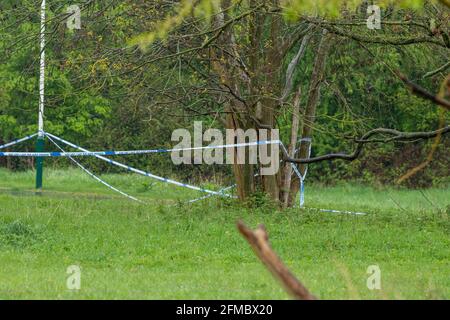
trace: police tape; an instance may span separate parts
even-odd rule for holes
[[[270,140],[268,141],[258,141],[254,142],[233,144],[217,145],[213,145],[198,147],[185,148],[163,149],[134,150],[122,151],[112,151],[76,152],[0,152],[0,156],[7,157],[72,157],[95,156],[106,156],[129,155],[137,155],[157,153],[165,153],[186,151],[190,151],[210,149],[221,149],[236,148],[256,146],[276,144],[280,144],[282,142],[278,140]]]
[[[224,193],[226,191],[236,186],[234,185],[224,188],[218,191],[214,191],[194,186],[158,176],[148,172],[131,167],[104,157],[102,156],[127,155],[132,155],[175,152],[211,149],[221,149],[247,147],[263,145],[280,144],[286,153],[286,149],[280,140],[273,140],[234,144],[216,145],[212,145],[199,147],[164,149],[133,150],[125,151],[100,151],[92,152],[51,134],[44,132],[44,134],[62,151],[58,152],[0,152],[0,157],[67,157],[83,170],[95,179],[111,189],[135,201],[139,200],[113,187],[90,172],[72,157],[94,156],[102,160],[130,171],[159,180],[163,182],[172,184],[210,194],[190,201],[191,203],[202,200],[214,195],[234,198],[235,196]],[[300,180],[300,207],[304,206],[304,176],[302,176],[296,166],[292,162],[291,166]],[[0,150],[31,139],[37,135],[36,133],[0,146]],[[83,151],[79,152],[66,152],[61,148],[51,138],[58,140],[70,146]]]
[[[307,171],[307,166],[305,167],[305,171],[303,175],[300,172],[296,164],[292,163],[291,162],[291,167],[299,179],[300,184],[299,191],[299,204],[300,208],[304,207],[305,200],[305,196],[304,181],[306,177]],[[281,141],[280,145],[283,151],[286,155],[289,155],[287,149]],[[309,155],[311,152],[311,145],[310,143],[309,150]]]
[[[53,144],[54,143],[61,152],[0,152],[0,156],[23,157],[67,157],[71,160],[84,171],[96,180],[113,190],[132,200],[144,203],[144,202],[112,186],[89,171],[73,158],[79,156],[92,156],[124,169],[167,183],[206,193],[209,195],[188,201],[191,203],[205,199],[215,195],[224,197],[235,198],[237,197],[223,192],[235,187],[235,184],[224,188],[218,191],[214,191],[198,187],[155,175],[151,173],[131,167],[104,157],[104,156],[125,155],[159,153],[164,153],[182,151],[191,151],[208,149],[231,148],[275,144],[279,144],[282,148],[285,154],[288,154],[284,144],[279,140],[260,141],[247,143],[219,145],[211,145],[203,147],[164,149],[135,150],[125,151],[104,151],[92,152],[47,132],[43,132]],[[296,164],[291,163],[291,167],[299,179],[300,183],[300,191],[299,200],[300,208],[304,208],[304,193],[304,181],[306,177],[307,169],[306,165],[303,176],[300,172]],[[34,138],[39,133],[35,133],[2,145],[0,145],[0,150]],[[317,210],[323,212],[327,212],[345,214],[365,215],[368,213],[360,212],[344,211],[328,209],[308,208],[307,209]],[[52,138],[81,151],[82,152],[65,152]],[[311,153],[311,138],[306,138],[298,140],[301,142],[309,142],[308,158]]]
[[[37,136],[37,133],[31,135],[29,135],[23,138],[15,140],[5,144],[1,145],[0,144],[0,149],[2,149],[18,144],[22,142],[24,142],[31,139],[36,136]]]
[[[132,200],[140,203],[144,203],[144,202],[122,191],[111,185],[94,174],[87,169],[76,160],[73,158],[69,156],[68,158],[73,162],[80,168],[90,176],[97,181],[101,183],[110,189]],[[65,151],[50,137],[48,136],[46,137],[59,149],[63,152]]]
[[[211,194],[207,194],[209,195],[202,196],[202,197],[187,201],[189,202],[187,203],[193,203],[199,201],[204,200],[213,196],[215,196]],[[227,191],[236,187],[236,184],[233,184],[233,185],[223,188],[216,192],[221,193],[225,193],[223,192]],[[236,198],[238,197],[234,196],[230,195],[232,196],[231,197]]]
[[[175,185],[210,194],[215,195],[226,197],[232,197],[231,195],[218,192],[180,182],[170,179],[158,176],[148,172],[128,166],[119,162],[106,158],[100,155],[93,155],[97,158],[111,164],[132,172],[155,179],[165,183],[167,183]],[[53,138],[71,147],[85,152],[91,152],[83,148],[74,144],[63,139],[46,132],[45,135],[49,137]]]

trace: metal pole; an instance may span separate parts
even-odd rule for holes
[[[39,89],[39,104],[38,127],[38,136],[36,144],[36,152],[43,152],[45,144],[44,137],[44,104],[45,82],[45,24],[46,16],[45,12],[46,8],[46,1],[42,0],[41,9],[41,15],[40,38],[40,66]],[[42,189],[43,179],[43,158],[39,156],[36,160],[36,188],[38,193],[40,193]]]

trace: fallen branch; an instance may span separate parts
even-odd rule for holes
[[[255,253],[276,279],[279,280],[288,293],[295,299],[302,300],[314,300],[316,299],[297,278],[293,275],[276,254],[271,247],[268,241],[268,236],[264,226],[261,225],[254,231],[249,228],[240,220],[237,224],[237,228],[250,245]]]

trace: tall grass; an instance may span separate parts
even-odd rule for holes
[[[37,198],[32,192],[33,172],[13,173],[0,170],[0,299],[21,298],[108,298],[263,299],[267,298],[284,299],[289,298],[260,263],[235,228],[235,220],[242,219],[251,226],[266,224],[273,247],[292,270],[314,294],[324,299],[366,298],[371,299],[395,298],[434,299],[450,298],[450,226],[448,218],[449,190],[424,190],[425,198],[419,190],[375,189],[347,184],[329,188],[311,185],[307,187],[307,205],[311,207],[365,211],[367,215],[336,214],[296,208],[280,212],[267,203],[261,202],[256,206],[244,207],[230,200],[210,199],[192,206],[176,199],[189,199],[196,194],[158,183],[147,189],[140,186],[148,179],[129,175],[106,175],[101,177],[145,200],[146,204],[135,203],[117,196],[78,171],[46,171],[45,188],[50,191]],[[66,288],[66,268],[71,265],[79,265],[82,271],[80,291],[71,291]],[[369,265],[377,265],[381,268],[382,290],[369,290],[366,285]]]

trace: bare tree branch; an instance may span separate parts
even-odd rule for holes
[[[423,79],[434,76],[435,75],[440,72],[442,72],[446,70],[446,69],[450,67],[450,61],[449,61],[440,67],[434,70],[427,73],[423,76]]]
[[[430,101],[450,111],[450,101],[447,100],[437,95],[432,94],[424,88],[416,84],[410,80],[402,73],[399,70],[392,67],[385,61],[381,60],[366,47],[363,43],[359,42],[360,46],[364,48],[371,56],[380,61],[384,64],[391,73],[397,77],[410,89],[413,94],[422,98]],[[447,88],[450,88],[450,76],[444,81],[448,82],[446,84]]]
[[[299,85],[294,101],[292,119],[291,132],[290,143],[288,147],[288,153],[290,157],[294,157],[298,138],[299,131],[300,117],[300,111],[301,89],[301,85]],[[292,165],[289,163],[285,163],[284,174],[284,181],[283,200],[283,207],[287,208],[289,204],[289,196],[291,191],[292,171]]]
[[[323,161],[339,159],[348,161],[352,161],[358,158],[363,150],[365,144],[372,143],[386,143],[396,141],[408,141],[422,139],[424,140],[433,138],[439,135],[449,134],[450,130],[450,125],[434,131],[424,132],[402,132],[393,129],[381,128],[374,129],[366,133],[359,139],[354,140],[358,144],[356,150],[349,154],[343,153],[333,153],[311,158],[307,159],[297,159],[289,157],[286,153],[284,160],[288,162],[305,164],[306,163],[314,163]],[[373,135],[382,134],[390,136],[389,138],[381,139],[370,139]]]
[[[439,0],[440,3],[450,8],[450,1],[448,0]]]
[[[388,38],[379,36],[375,37],[364,36],[360,34],[352,33],[343,30],[337,27],[329,25],[322,25],[322,27],[327,29],[331,33],[354,40],[359,42],[368,43],[390,45],[409,45],[421,43],[429,43],[437,45],[446,48],[448,48],[447,44],[443,42],[431,37],[427,35],[406,38],[404,37],[390,37]],[[308,22],[314,23],[314,20],[308,20]]]
[[[444,99],[427,91],[427,90],[409,80],[405,75],[398,71],[395,71],[396,75],[411,89],[412,93],[424,99],[429,100],[443,107],[448,110],[450,110],[450,101]]]
[[[292,90],[293,84],[293,78],[294,72],[299,62],[302,58],[304,55],[311,36],[312,35],[308,34],[304,36],[297,54],[294,57],[289,64],[286,73],[286,77],[284,90],[281,99],[280,99],[282,103],[286,101],[287,98]]]

